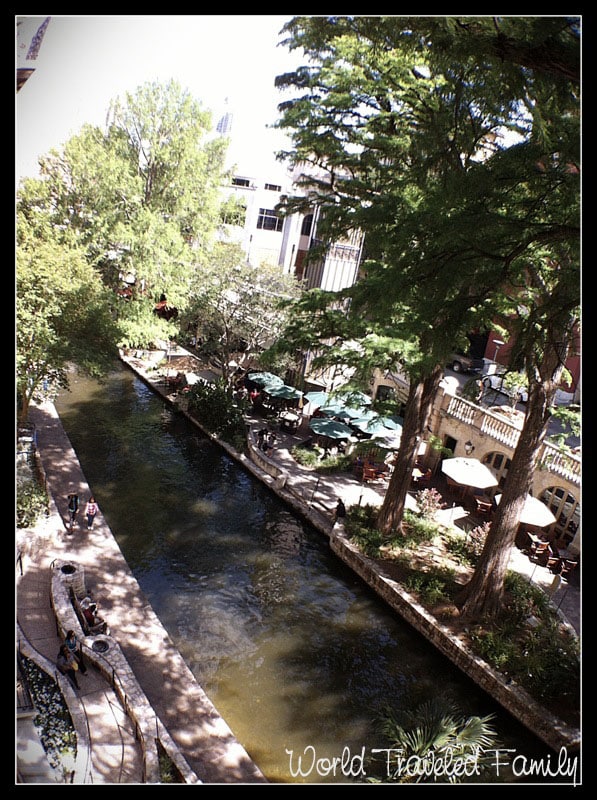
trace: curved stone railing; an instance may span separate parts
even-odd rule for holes
[[[71,601],[71,588],[80,599],[86,594],[83,568],[71,560],[67,561],[56,559],[52,564],[51,601],[60,635],[64,638],[69,629],[77,631],[84,647],[85,656],[114,688],[127,714],[134,724],[144,758],[144,777],[146,783],[160,783],[160,771],[157,744],[158,739],[186,783],[202,783],[191,769],[164,727],[159,721],[119,645],[113,637],[103,634],[92,636],[85,635]]]
[[[68,678],[60,673],[53,664],[32,646],[17,621],[17,646],[20,653],[31,661],[57,683],[69,713],[77,739],[77,749],[72,779],[71,783],[80,784],[89,784],[93,782],[92,777],[90,739],[89,724],[82,703],[72,687]]]

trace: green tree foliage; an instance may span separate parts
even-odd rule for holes
[[[240,246],[228,243],[217,243],[210,253],[209,262],[201,274],[201,279],[192,288],[189,308],[181,325],[195,331],[201,353],[218,361],[225,383],[229,383],[234,368],[229,365],[234,359],[240,367],[245,367],[276,340],[286,321],[288,312],[282,306],[298,295],[299,288],[294,278],[283,273],[279,267],[266,264],[256,267],[248,263]]]
[[[73,361],[87,374],[98,375],[112,362],[114,343],[119,335],[111,313],[111,294],[102,284],[95,271],[87,262],[82,251],[52,242],[40,241],[32,247],[22,245],[17,252],[16,277],[16,358],[17,394],[19,405],[18,418],[21,423],[26,422],[30,400],[44,397],[49,391],[68,386],[68,368]]]
[[[434,700],[421,703],[409,711],[386,708],[381,723],[381,730],[388,740],[394,756],[399,755],[401,761],[391,758],[386,763],[386,781],[402,783],[461,783],[464,777],[481,779],[489,774],[493,750],[499,746],[495,730],[491,724],[492,715],[467,717],[454,703],[444,700]],[[461,771],[448,767],[457,763],[462,767]]]
[[[186,392],[190,412],[196,414],[197,418],[209,432],[228,442],[238,449],[243,451],[246,440],[246,427],[242,410],[233,398],[232,390],[221,382],[214,384],[198,382]]]
[[[28,180],[19,190],[18,206],[23,224],[30,229],[19,236],[51,237],[57,243],[77,246],[115,295],[114,312],[121,322],[123,332],[120,345],[146,346],[175,332],[153,313],[155,304],[164,293],[172,306],[184,310],[192,283],[201,267],[219,222],[219,196],[226,144],[223,140],[210,138],[210,114],[173,80],[166,85],[148,83],[112,103],[108,113],[106,130],[86,125],[59,152],[53,151],[41,160],[41,180]]]
[[[400,451],[378,523],[387,534],[400,528],[411,471],[448,352],[472,330],[499,322],[517,338],[513,367],[524,367],[529,381],[529,413],[486,549],[489,560],[471,583],[466,610],[476,614],[494,612],[501,602],[505,568],[567,351],[579,314],[579,165],[578,21],[565,18],[415,18],[349,17],[296,17],[285,26],[289,49],[303,49],[309,64],[277,79],[278,87],[294,89],[295,97],[281,104],[281,127],[292,133],[293,149],[287,154],[297,168],[304,166],[301,184],[308,192],[308,203],[321,206],[320,234],[324,243],[357,228],[365,233],[364,259],[359,283],[341,293],[305,297],[289,334],[296,332],[300,315],[307,330],[296,337],[298,344],[318,341],[324,357],[354,364],[356,380],[381,356],[383,365],[398,359],[411,380]],[[288,209],[305,208],[304,197],[289,198]]]

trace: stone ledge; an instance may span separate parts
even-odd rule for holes
[[[72,687],[68,678],[60,673],[53,664],[34,648],[29,642],[19,625],[17,622],[17,646],[20,653],[31,661],[57,683],[69,711],[77,739],[77,753],[75,761],[73,783],[80,784],[86,784],[91,783],[91,762],[90,739],[86,714],[79,698]]]

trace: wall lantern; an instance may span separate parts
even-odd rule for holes
[[[469,440],[464,444],[464,448],[467,455],[470,455],[475,449],[473,443]]]

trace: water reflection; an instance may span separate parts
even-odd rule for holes
[[[500,731],[511,746],[537,748],[536,740],[505,716],[491,701],[389,609],[329,551],[326,538],[292,515],[284,504],[215,445],[201,436],[124,368],[118,368],[104,386],[78,378],[71,393],[58,398],[58,410],[102,511],[141,587],[196,678],[261,770],[271,781],[292,781],[286,749],[300,752],[312,745],[319,755],[338,756],[346,745],[354,750],[382,746],[377,719],[384,708],[435,696],[452,697],[466,713],[484,715],[497,711]],[[304,781],[324,781],[313,774]]]

